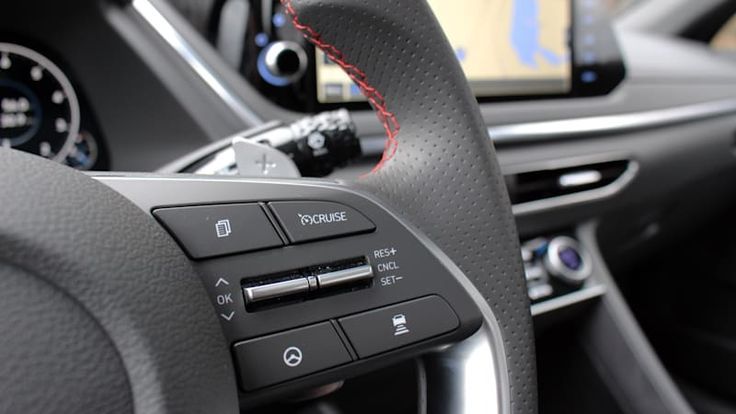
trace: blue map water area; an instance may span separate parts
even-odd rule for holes
[[[564,61],[562,57],[541,45],[541,31],[539,17],[539,9],[538,0],[515,0],[513,5],[511,29],[511,44],[522,64],[531,68],[538,68],[537,57],[539,56],[552,65],[561,65]]]

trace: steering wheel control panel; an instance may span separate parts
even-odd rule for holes
[[[529,297],[533,304],[565,295],[580,290],[591,276],[592,272],[592,261],[588,253],[578,241],[568,236],[555,236],[550,238],[540,237],[522,243],[522,254],[527,282]]]
[[[447,259],[436,255],[415,232],[375,202],[347,188],[324,182],[246,180],[232,177],[214,181],[194,178],[185,180],[154,180],[143,187],[121,181],[113,184],[156,218],[186,252],[201,276],[231,349],[244,401],[261,401],[282,392],[334,382],[464,339],[480,328],[481,314]]]

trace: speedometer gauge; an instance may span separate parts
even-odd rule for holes
[[[62,71],[48,59],[35,51],[19,45],[7,43],[0,43],[0,145],[37,154],[58,161],[63,161],[73,146],[80,129],[80,109],[77,97],[69,81]]]

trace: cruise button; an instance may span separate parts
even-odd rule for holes
[[[417,342],[452,331],[459,326],[458,318],[447,303],[437,295],[427,297],[350,316],[338,320],[360,358],[364,358]]]
[[[369,219],[353,208],[335,202],[308,201],[302,202],[294,201],[292,202],[270,202],[269,206],[283,228],[287,236],[292,243],[296,243],[328,238],[343,236],[364,232],[374,231],[375,226]]]

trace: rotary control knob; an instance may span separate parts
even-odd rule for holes
[[[307,54],[302,46],[297,43],[290,41],[278,41],[270,44],[263,49],[260,53],[257,64],[259,73],[265,81],[275,86],[285,86],[295,82],[303,76],[307,68],[308,62]]]
[[[592,265],[590,256],[580,244],[575,240],[569,237],[563,236],[554,237],[549,243],[544,258],[544,264],[550,274],[559,280],[571,285],[578,286],[584,283],[590,276],[592,272]]]

